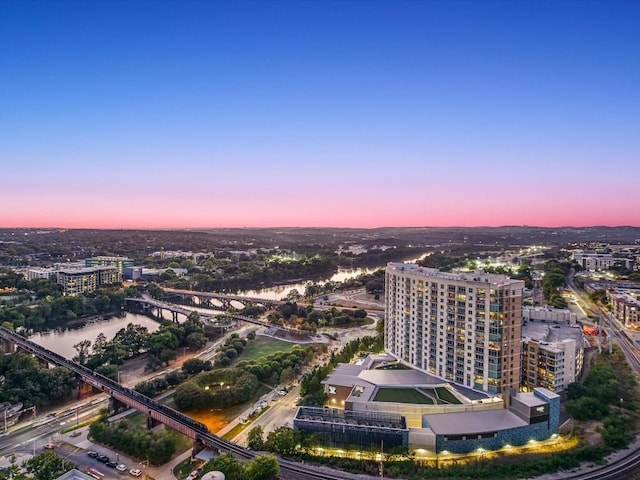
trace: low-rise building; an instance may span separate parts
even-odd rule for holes
[[[526,391],[531,391],[538,386],[557,393],[565,391],[569,384],[577,380],[583,368],[585,342],[583,332],[579,325],[572,325],[560,324],[553,320],[535,320],[531,319],[523,323],[522,388]]]
[[[26,277],[28,281],[42,278],[48,279],[56,276],[57,272],[56,268],[28,268]]]
[[[445,452],[467,453],[482,448],[489,450],[502,448],[506,445],[523,445],[532,440],[545,440],[558,433],[559,423],[559,396],[543,388],[536,388],[533,392],[517,393],[511,388],[502,396],[492,396],[487,393],[464,387],[415,369],[410,369],[395,361],[391,355],[371,355],[353,364],[341,364],[324,382],[330,408],[297,411],[294,427],[321,435],[322,441],[329,446],[356,445],[363,448],[381,443],[407,446],[404,442],[405,434],[410,449],[422,448],[440,453]],[[380,419],[386,420],[388,424],[380,425]],[[351,433],[357,440],[349,441]],[[389,423],[391,417],[396,421]]]
[[[611,306],[611,310],[616,319],[628,327],[637,328],[640,324],[640,289],[618,289],[614,288],[607,291]]]
[[[62,286],[63,295],[68,296],[91,293],[95,291],[98,286],[114,284],[121,282],[121,277],[116,267],[103,266],[105,267],[91,267],[79,269],[59,270],[57,273],[57,283]]]
[[[435,453],[467,453],[482,450],[497,450],[507,446],[522,446],[533,442],[546,440],[558,434],[560,413],[560,396],[543,388],[537,388],[531,393],[517,393],[511,392],[508,398],[509,404],[508,408],[485,412],[467,412],[454,415],[448,414],[424,415],[424,428],[432,431],[435,436]]]
[[[607,270],[617,265],[623,266],[627,269],[633,269],[636,259],[617,256],[607,253],[581,252],[577,252],[572,255],[572,259],[582,266],[585,269],[591,271],[596,271]]]
[[[577,322],[577,315],[568,309],[559,309],[548,307],[523,307],[523,321],[526,322],[533,320],[534,321],[540,321],[551,322],[560,324],[575,325]]]

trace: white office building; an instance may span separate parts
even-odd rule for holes
[[[385,349],[402,362],[455,383],[490,393],[502,394],[507,387],[519,388],[521,375],[521,345],[523,281],[511,279],[503,275],[486,274],[481,272],[456,274],[404,263],[389,263],[386,269],[386,293]]]

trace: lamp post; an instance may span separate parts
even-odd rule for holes
[[[149,461],[148,459],[138,464],[141,465],[143,467],[144,475],[143,479],[144,478],[146,480],[148,479],[147,473],[147,469]]]

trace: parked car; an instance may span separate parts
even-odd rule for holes
[[[131,476],[137,477],[141,476],[142,473],[140,469],[136,468],[132,468],[129,472]]]
[[[118,464],[115,460],[108,460],[110,461],[106,462],[106,465],[111,468],[116,468]]]
[[[98,453],[94,451],[89,451],[88,450],[87,455],[92,458],[96,458],[98,457]]]
[[[117,471],[121,472],[125,472],[127,469],[126,465],[122,464],[119,464],[115,467]]]
[[[96,458],[98,461],[105,464],[110,461],[110,459],[107,455],[101,454],[99,454]]]

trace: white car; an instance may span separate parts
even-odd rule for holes
[[[132,468],[134,469],[129,470],[130,475],[137,477],[141,476],[142,473],[141,470],[137,468]]]
[[[121,472],[125,472],[127,469],[126,465],[122,464],[119,464],[115,467],[117,471]]]

